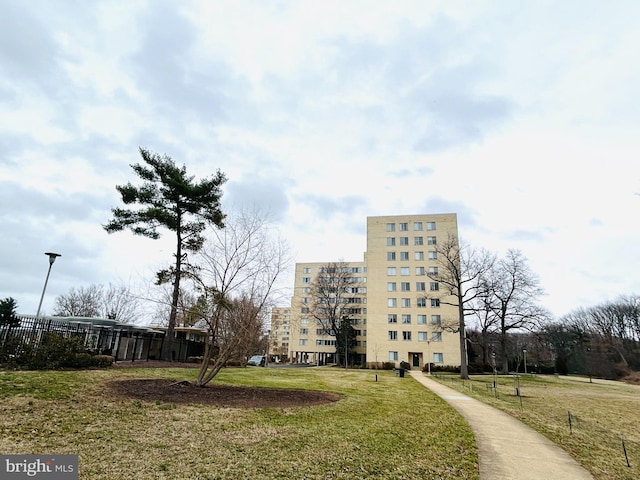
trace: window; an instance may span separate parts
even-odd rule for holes
[[[427,324],[426,323],[427,315],[417,315],[417,323],[421,325]]]
[[[309,277],[303,277],[303,280],[302,278],[303,283],[309,283],[311,282],[311,278]]]
[[[415,222],[414,221],[413,226],[414,231],[422,231],[423,227],[423,226],[422,222]]]
[[[387,270],[387,276],[395,276],[396,274],[396,268],[394,267],[388,267]]]
[[[301,290],[303,290],[303,293],[310,293],[311,289],[309,287],[305,287]]]
[[[427,237],[427,244],[430,245],[435,245],[437,244],[436,237],[434,236],[431,236]]]
[[[387,285],[387,291],[396,291],[396,282],[388,282]]]
[[[439,291],[439,283],[437,282],[430,282],[430,291]]]
[[[426,331],[421,331],[419,332],[418,333],[418,341],[427,341],[427,335],[428,335]]]
[[[395,298],[388,298],[388,306],[389,308],[393,308],[397,307],[397,299]]]
[[[411,331],[404,331],[402,332],[403,336],[403,340],[406,341],[411,341]]]
[[[307,324],[309,323],[309,319],[307,318],[302,318],[301,320],[301,324]]]
[[[425,282],[416,282],[416,291],[424,291],[426,290],[426,286]]]
[[[395,241],[395,237],[387,237],[386,241],[386,245],[389,246],[395,246],[396,242]]]
[[[386,231],[389,232],[394,232],[395,230],[395,223],[387,223],[386,226]]]
[[[395,261],[396,259],[396,253],[394,252],[387,252],[387,260],[390,261]]]
[[[400,260],[403,261],[408,261],[409,259],[409,252],[400,252]]]
[[[389,352],[389,361],[397,361],[398,359],[398,352],[390,351]]]
[[[437,259],[437,252],[435,251],[429,251],[428,253],[428,257],[430,260],[434,260]]]
[[[397,331],[388,331],[388,339],[392,341],[393,341],[397,340]]]
[[[444,363],[443,357],[443,353],[434,353],[433,356],[433,363]]]
[[[424,298],[418,298],[416,302],[417,307],[422,308],[426,307],[426,299]]]
[[[299,339],[299,345],[303,346],[308,345],[308,339]]]
[[[426,227],[427,225],[427,230],[432,230],[430,231],[436,230],[436,222],[427,222]]]
[[[424,252],[420,251],[416,251],[415,254],[415,260],[421,261],[424,260]]]
[[[309,303],[309,297],[302,297],[302,303]]]
[[[300,335],[307,335],[308,333],[308,328],[300,328]]]
[[[410,267],[401,267],[401,276],[409,276],[410,274]]]
[[[303,267],[303,273],[306,274],[307,274],[311,273],[311,269],[309,267],[305,267],[304,269]]]
[[[388,323],[395,324],[397,324],[397,315],[395,314],[388,314]]]
[[[424,244],[422,236],[416,236],[418,237],[414,237],[414,245],[417,246],[421,246]]]
[[[423,267],[416,267],[415,269],[415,273],[417,276],[421,276],[425,275],[425,268]]]
[[[400,242],[399,245],[402,246],[408,246],[409,244],[409,238],[407,237],[398,237],[400,238]]]
[[[440,300],[438,299],[431,299],[431,307],[440,307]]]
[[[432,315],[431,317],[431,321],[432,325],[440,326],[441,324],[441,316],[439,315]]]
[[[438,274],[438,267],[429,267],[428,273],[432,276],[437,276]]]
[[[402,323],[405,324],[411,324],[411,315],[409,314],[403,314],[402,317]]]
[[[408,231],[408,223],[400,223],[399,226],[399,230],[402,231]]]
[[[434,342],[441,342],[442,340],[442,333],[440,332],[432,332],[431,341]]]
[[[305,314],[309,313],[309,308],[307,307],[302,307],[301,309],[301,313]]]
[[[403,308],[410,308],[411,306],[411,300],[408,298],[402,298],[401,300],[401,304]]]
[[[401,290],[404,291],[410,291],[410,282],[401,282]]]

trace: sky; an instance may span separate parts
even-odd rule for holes
[[[556,316],[640,291],[640,28],[640,1],[402,1],[319,1],[0,0],[0,298],[15,297],[22,314],[36,314],[48,267],[47,251],[63,254],[52,267],[41,313],[52,314],[55,297],[91,284],[123,284],[148,297],[155,271],[171,262],[173,240],[169,231],[156,241],[123,232],[109,235],[101,227],[111,219],[111,209],[122,205],[115,185],[138,183],[130,165],[141,162],[138,147],[169,156],[199,179],[221,171],[229,178],[223,189],[223,210],[259,205],[269,211],[297,262],[362,261],[366,245],[366,216],[457,212],[461,241],[502,255],[508,248],[521,250],[547,293],[540,302]],[[282,281],[293,286],[293,266]]]

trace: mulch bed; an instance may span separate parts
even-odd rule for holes
[[[212,382],[204,387],[199,387],[186,381],[182,382],[170,379],[124,379],[111,381],[107,383],[108,388],[117,396],[151,402],[156,402],[182,404],[200,404],[224,407],[247,408],[284,408],[309,406],[326,404],[338,401],[343,397],[338,393],[296,389],[284,389],[223,385]],[[122,362],[115,365],[115,368],[140,367],[177,367],[194,368],[199,366],[192,364],[180,364],[164,362]]]

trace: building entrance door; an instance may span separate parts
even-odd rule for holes
[[[419,353],[413,353],[412,356],[412,366],[415,367],[420,367],[420,358],[421,354]]]

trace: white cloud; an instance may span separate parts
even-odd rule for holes
[[[633,219],[640,217],[640,175],[637,139],[640,62],[636,53],[640,38],[636,25],[640,7],[636,2],[605,3],[596,1],[542,2],[357,1],[189,2],[19,2],[3,0],[0,25],[0,133],[2,198],[0,220],[2,252],[8,252],[0,270],[20,273],[0,275],[0,296],[15,295],[24,312],[35,311],[47,260],[42,253],[56,247],[62,254],[47,302],[70,287],[134,277],[139,285],[148,285],[154,271],[172,259],[170,238],[155,242],[123,233],[109,236],[100,228],[119,201],[114,185],[136,180],[128,164],[139,162],[138,146],[169,155],[199,178],[222,170],[227,176],[225,204],[269,205],[301,261],[362,260],[367,215],[457,211],[461,237],[488,249],[520,248],[541,276],[548,305],[556,314],[620,294],[637,293],[640,286],[632,266],[637,263],[640,244]]]

